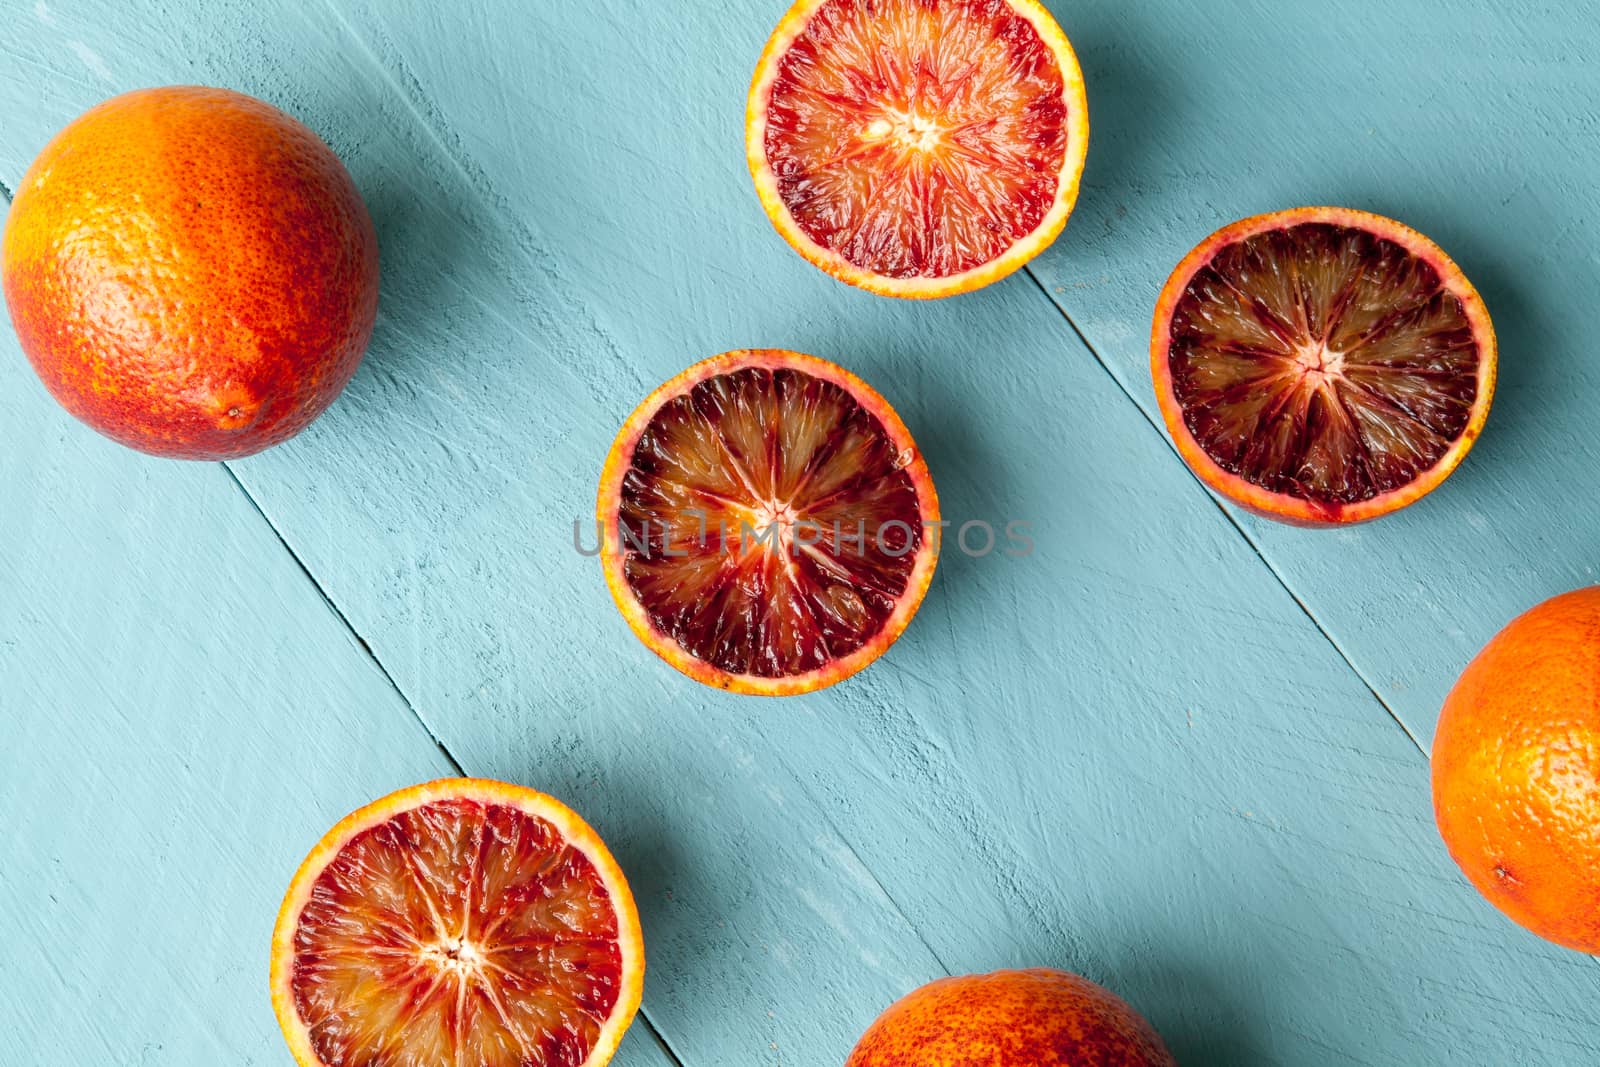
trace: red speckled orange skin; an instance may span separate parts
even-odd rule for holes
[[[1554,597],[1516,619],[1488,643],[1460,677],[1443,707],[1432,750],[1434,806],[1439,830],[1453,858],[1480,893],[1513,920],[1549,941],[1587,953],[1600,953],[1600,586]]]
[[[1089,980],[1056,970],[1036,969],[943,979],[926,985],[890,1007],[866,1032],[847,1061],[846,1067],[1175,1067],[1175,1062],[1152,1027],[1121,999]]]
[[[363,201],[341,162],[313,131],[268,104],[225,89],[172,87],[136,91],[106,101],[75,120],[44,149],[18,185],[0,249],[6,301],[24,351],[48,390],[71,413],[101,433],[132,448],[163,457],[218,460],[256,453],[301,431],[330,405],[357,369],[375,320],[379,277],[376,233]]]

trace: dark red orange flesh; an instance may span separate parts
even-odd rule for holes
[[[351,838],[317,877],[295,933],[292,993],[319,1061],[327,1067],[390,1067],[469,1063],[477,1067],[576,1067],[585,1063],[621,995],[622,968],[616,907],[591,859],[565,841],[551,824],[516,807],[452,798],[408,810]]]
[[[696,658],[728,674],[780,677],[804,674],[857,651],[884,627],[907,590],[925,536],[918,494],[903,456],[880,420],[838,385],[791,368],[747,367],[701,381],[660,407],[640,437],[623,481],[621,516],[627,583],[655,627]]]
[[[1326,505],[1355,504],[1401,489],[1441,460],[1470,424],[1478,389],[1480,350],[1461,299],[1446,289],[1436,269],[1394,242],[1356,227],[1309,223],[1253,236],[1224,249],[1192,278],[1173,315],[1170,354],[1174,390],[1190,432],[1219,466],[1265,489]]]

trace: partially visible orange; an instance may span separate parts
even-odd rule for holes
[[[1038,0],[798,0],[774,31],[758,64],[746,107],[747,157],[763,207],[780,234],[806,259],[841,280],[884,295],[913,298],[941,297],[979,288],[1020,268],[1058,236],[1075,204],[1087,149],[1089,127],[1083,77],[1072,47],[1054,18]]]
[[[1582,952],[1600,953],[1600,586],[1555,596],[1511,622],[1472,660],[1448,696],[1439,720],[1431,752],[1435,818],[1449,852],[1475,887],[1509,917],[1541,937]]]
[[[846,1067],[1177,1067],[1155,1030],[1123,1000],[1088,979],[1057,970],[1034,969],[942,979],[920,988],[890,1007],[866,1032],[847,1060]]]
[[[645,963],[638,916],[626,879],[596,833],[563,803],[531,789],[487,780],[446,779],[398,791],[353,813],[329,831],[305,860],[288,889],[274,930],[271,959],[272,1002],[287,1043],[300,1067],[601,1067],[611,1058],[640,1005]]]
[[[1463,273],[1434,242],[1400,222],[1370,213],[1335,207],[1305,207],[1243,219],[1211,235],[1181,261],[1161,292],[1153,323],[1151,358],[1157,399],[1174,444],[1193,471],[1214,490],[1249,510],[1292,524],[1329,527],[1374,519],[1412,503],[1441,484],[1463,459],[1479,435],[1489,412],[1497,373],[1497,342],[1485,304]]]
[[[8,217],[0,257],[5,297],[23,349],[47,389],[69,412],[108,437],[156,456],[224,460],[257,452],[299,432],[329,406],[355,372],[374,325],[378,293],[378,254],[375,232],[365,205],[340,160],[309,128],[270,105],[232,91],[198,86],[140,90],[108,100],[80,116],[48,144],[21,179]]]

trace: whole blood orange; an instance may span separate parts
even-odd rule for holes
[[[1496,340],[1484,302],[1456,265],[1431,241],[1397,221],[1341,208],[1301,208],[1243,220],[1218,231],[1192,251],[1172,273],[1158,301],[1152,336],[1152,368],[1159,405],[1179,453],[1202,480],[1235,503],[1272,518],[1303,525],[1338,525],[1374,519],[1413,502],[1442,483],[1468,452],[1487,418],[1496,377]]]
[[[173,87],[132,92],[101,103],[67,126],[34,161],[17,188],[3,238],[3,290],[24,351],[49,392],[70,412],[98,431],[126,445],[161,457],[223,459],[251,454],[296,434],[326,409],[353,375],[373,328],[379,289],[376,235],[364,204],[338,157],[306,126],[263,102],[221,88]]]
[[[361,809],[339,822],[306,858],[289,887],[273,933],[271,995],[282,1031],[300,1067],[600,1067],[610,1059],[640,1004],[645,961],[637,913],[624,875],[594,831],[562,803],[527,788],[484,780],[447,779],[402,790]]]
[[[1556,596],[1519,617],[1493,638],[1464,671],[1443,706],[1432,748],[1433,800],[1438,827],[1450,853],[1474,886],[1509,917],[1541,937],[1586,953],[1600,953],[1600,586]]]
[[[776,28],[758,64],[746,108],[747,157],[763,207],[780,233],[805,258],[841,280],[881,294],[914,298],[941,297],[981,287],[1018,269],[1056,238],[1075,204],[1089,139],[1084,82],[1075,54],[1056,21],[1038,0],[799,0]]]
[[[847,1060],[846,1067],[1151,1067],[1176,1067],[1173,1059],[1152,1027],[1126,1003],[1099,985],[1067,972],[1035,969],[938,980],[910,994],[889,1008],[867,1031]]]
[[[939,511],[931,476],[909,432],[884,398],[854,375],[822,359],[781,350],[734,351],[699,363],[661,386],[625,421],[605,464],[596,504],[606,581],[626,620],[644,643],[678,669],[705,684],[748,694],[787,695],[821,688],[854,674],[881,655],[910,622],[930,583],[938,555]]]

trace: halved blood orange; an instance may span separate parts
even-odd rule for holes
[[[289,1047],[302,1067],[599,1067],[610,1059],[640,1004],[645,959],[637,913],[623,874],[595,832],[560,801],[523,787],[476,779],[447,779],[398,791],[344,818],[321,840],[296,873],[279,914],[273,938],[271,976],[273,1004]]]
[[[1037,0],[799,0],[779,24],[760,59],[746,106],[747,157],[763,207],[780,233],[802,256],[839,279],[880,294],[914,298],[940,297],[976,289],[1015,271],[1056,238],[1075,204],[1088,143],[1087,106],[1081,68],[1061,27]]]
[[[938,502],[928,470],[908,430],[884,398],[854,375],[825,360],[779,349],[729,352],[695,365],[655,390],[628,418],[609,453],[596,505],[605,575],[618,607],[640,639],[675,668],[708,685],[748,694],[785,695],[808,692],[844,679],[876,659],[899,636],[919,606],[935,569],[939,542]]]
[[[1152,367],[1159,404],[1178,451],[1199,477],[1226,498],[1268,517],[1303,525],[1338,525],[1370,520],[1410,504],[1442,483],[1469,451],[1487,419],[1496,378],[1497,352],[1494,331],[1482,299],[1457,266],[1432,241],[1393,219],[1348,209],[1313,206],[1249,218],[1228,226],[1201,243],[1176,268],[1159,297],[1152,334]]]

